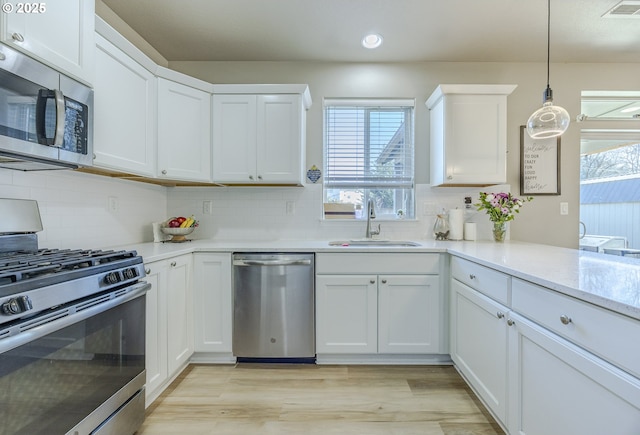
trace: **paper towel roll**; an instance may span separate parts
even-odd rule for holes
[[[468,222],[464,224],[464,240],[471,241],[475,241],[477,236],[477,227],[476,223]]]
[[[464,216],[464,210],[460,209],[453,209],[449,211],[449,223],[450,227],[449,240],[463,240]]]

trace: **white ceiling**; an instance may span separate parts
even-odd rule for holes
[[[466,61],[513,61],[517,62],[546,61],[547,1],[541,0],[102,0],[108,6],[144,38],[169,61],[203,60],[224,61],[344,61],[367,62]],[[618,4],[621,0],[551,0],[551,62],[640,62],[640,15],[630,18],[601,18],[605,13]],[[360,44],[362,37],[370,31],[383,35],[384,43],[378,50],[366,50]]]

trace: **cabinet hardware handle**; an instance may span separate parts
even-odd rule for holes
[[[145,269],[145,274],[149,275],[151,273],[151,269]]]
[[[370,280],[370,284],[375,284],[375,280],[371,279],[373,280]]]
[[[572,319],[566,315],[561,315],[560,318],[561,323],[565,325],[567,325],[572,322]]]
[[[384,278],[382,281],[383,284],[386,284],[387,282],[386,278],[385,280]]]
[[[516,322],[511,319],[509,319],[508,318],[507,323],[509,326],[513,326],[515,323]]]
[[[258,179],[261,180],[264,178],[260,175],[258,175]]]
[[[17,32],[12,34],[12,39],[17,42],[24,42],[24,36]]]
[[[448,180],[452,180],[453,178],[452,174],[451,176],[450,174],[447,178]]]
[[[175,262],[176,261],[172,262],[169,264],[173,267],[174,267],[178,264]]]
[[[250,180],[254,180],[254,179],[253,175],[250,175],[249,178]]]
[[[496,314],[497,318],[500,319],[501,319],[505,317],[504,313],[503,313],[499,311]]]
[[[167,170],[163,170],[160,172],[164,175],[168,174],[167,173]]]
[[[471,280],[476,279],[476,276],[474,274],[470,274],[469,277]]]

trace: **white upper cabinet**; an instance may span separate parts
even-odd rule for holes
[[[304,163],[306,130],[306,111],[311,103],[307,85],[223,85],[218,87],[214,86],[213,109],[213,181],[218,183],[241,184],[302,184]],[[287,92],[277,92],[292,89],[299,93]]]
[[[211,94],[207,92],[170,80],[158,77],[158,166],[157,176],[161,178],[207,182],[211,182]]]
[[[94,165],[102,168],[130,173],[143,176],[155,176],[156,158],[156,124],[157,88],[155,76],[143,65],[100,35],[96,35],[96,71],[94,91]]]
[[[506,182],[507,124],[507,96],[515,89],[517,85],[473,85],[439,85],[426,102],[430,112],[430,177],[432,185],[478,185],[501,184]]]
[[[33,3],[0,0],[3,11],[0,15],[1,41],[88,84],[93,84],[94,64],[94,0],[70,0]]]

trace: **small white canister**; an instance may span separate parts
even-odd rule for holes
[[[475,241],[477,236],[477,227],[476,223],[470,222],[468,222],[464,224],[464,240],[469,241]]]

